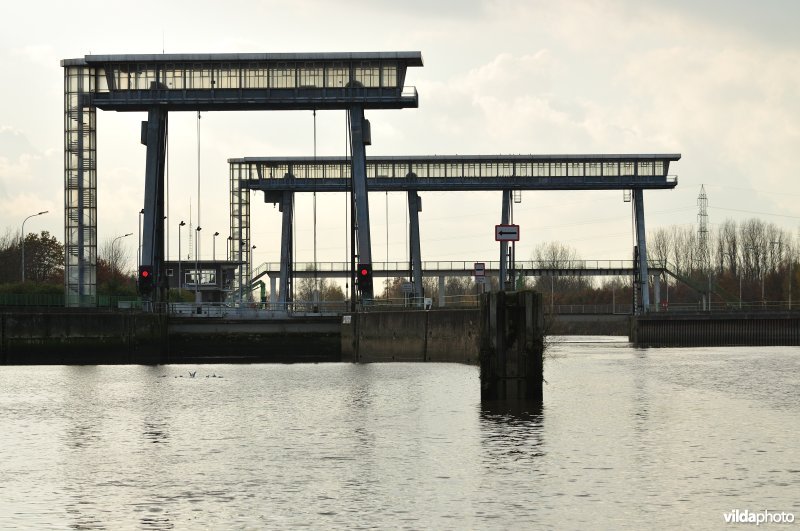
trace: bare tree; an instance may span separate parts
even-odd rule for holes
[[[578,255],[576,250],[559,242],[548,242],[537,245],[532,252],[532,258],[541,268],[563,269],[581,267],[586,263]],[[570,290],[583,289],[591,285],[583,276],[568,276],[564,275],[549,279],[538,278],[535,283],[536,289],[544,290],[546,286],[547,291],[554,290],[560,292]]]
[[[722,270],[728,269],[734,277],[738,275],[738,268],[739,242],[736,222],[732,220],[727,220],[719,227],[718,234],[718,246],[720,258],[720,266]]]
[[[110,268],[112,277],[121,276],[125,276],[127,273],[126,269],[130,259],[130,254],[128,250],[122,243],[122,238],[107,238],[100,247],[99,252],[98,259],[106,262]]]
[[[668,229],[664,228],[659,228],[648,236],[648,243],[647,248],[648,254],[648,258],[664,264],[669,260],[671,244],[671,235]]]

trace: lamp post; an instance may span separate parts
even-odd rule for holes
[[[230,236],[228,236],[226,242],[226,260],[230,260],[230,245],[232,241],[233,238]]]
[[[195,247],[195,302],[200,303],[199,285],[200,283],[199,256],[199,243],[201,227],[197,226],[196,228]]]
[[[116,254],[115,249],[115,245],[116,241],[121,239],[132,235],[132,233],[128,233],[121,236],[119,236],[113,239],[110,248],[111,255]],[[116,276],[117,270],[116,261],[117,263],[116,257],[112,256],[111,258],[112,270],[112,279],[116,281]]]
[[[739,308],[741,311],[742,307],[742,289],[743,267],[743,263],[744,262],[740,263],[738,268],[739,284]],[[741,257],[740,260],[741,262]]]
[[[216,261],[216,256],[215,245],[216,237],[219,236],[219,232],[215,232],[213,235],[212,242],[212,251],[213,261]]]
[[[788,309],[791,310],[792,302],[792,267],[791,250],[790,246],[787,254],[788,270],[789,274],[788,281],[788,288],[789,292],[788,297]],[[779,258],[782,254],[782,241],[772,241],[770,246],[778,245],[779,250],[778,254]]]
[[[50,211],[42,211],[35,214],[30,215],[23,220],[21,230],[21,265],[22,283],[26,282],[25,281],[25,255],[24,250],[25,236],[24,227],[25,223],[28,219],[48,213]]]
[[[186,225],[184,221],[180,221],[178,228],[179,241],[178,258],[179,258],[178,263],[179,268],[178,277],[178,286],[179,291],[182,291],[183,281],[182,273],[181,238],[181,232],[182,234],[181,228]]]
[[[141,256],[142,242],[141,244],[142,236],[142,218],[144,214],[144,209],[141,209],[139,213],[138,220],[139,224],[138,233],[137,258],[137,272],[141,265]]]
[[[249,259],[250,257],[250,265],[249,270],[250,274],[250,278],[249,280],[250,284],[248,287],[249,298],[252,302],[252,269],[253,257],[253,253],[256,248],[256,245],[252,245],[250,254]]]
[[[244,243],[240,238],[239,243],[238,263],[239,271],[239,277],[238,275],[239,283],[239,305],[241,308],[243,301],[244,282],[243,275],[243,262],[241,259],[243,251]]]

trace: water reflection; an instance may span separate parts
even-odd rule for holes
[[[545,455],[543,444],[544,420],[544,408],[541,402],[507,402],[498,401],[480,403],[480,418],[481,444],[486,453],[486,460],[495,464],[509,458],[514,461],[531,462]]]
[[[169,439],[168,425],[167,421],[147,419],[144,423],[143,435],[145,440],[150,443],[158,444],[159,443],[167,443]]]

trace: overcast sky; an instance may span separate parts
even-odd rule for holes
[[[0,103],[0,229],[18,231],[25,216],[46,209],[51,213],[28,221],[26,231],[48,230],[63,239],[63,72],[58,60],[93,54],[225,52],[314,52],[420,50],[426,66],[409,70],[405,84],[418,88],[420,108],[369,112],[373,141],[367,155],[649,153],[681,153],[683,158],[669,169],[680,181],[674,190],[645,192],[646,228],[696,223],[698,192],[704,183],[708,196],[711,228],[728,218],[758,217],[796,232],[800,222],[800,189],[797,178],[800,131],[800,3],[793,1],[489,1],[272,1],[106,2],[15,2],[4,7],[0,52],[3,75]],[[313,120],[310,112],[203,113],[200,143],[202,254],[211,257],[213,232],[218,230],[217,257],[221,259],[228,233],[228,157],[313,155]],[[628,259],[632,248],[631,212],[620,191],[602,192],[525,192],[513,215],[522,228],[517,259],[528,258],[536,244],[557,240],[572,246],[585,259]],[[98,229],[100,242],[133,231],[127,242],[132,264],[135,260],[138,213],[142,207],[145,148],[139,144],[139,124],[145,114],[98,111]],[[500,216],[501,192],[423,193],[421,224],[423,260],[498,260],[492,229]],[[176,225],[182,220],[197,222],[197,121],[195,113],[170,114],[170,257],[177,257]],[[370,194],[374,261],[407,259],[404,194]],[[345,260],[345,199],[341,194],[318,196],[318,260]],[[280,214],[259,195],[253,195],[254,263],[279,260]],[[345,155],[345,112],[326,111],[317,113],[319,155]],[[297,260],[311,260],[313,250],[311,197],[297,198]]]

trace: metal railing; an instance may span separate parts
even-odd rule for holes
[[[0,308],[22,307],[59,308],[65,307],[65,296],[63,293],[59,294],[42,294],[32,293],[22,294],[0,293]],[[119,296],[103,295],[101,294],[96,296],[96,304],[92,304],[92,307],[113,310],[132,310],[141,308],[141,301],[138,297],[132,296]],[[83,305],[80,307],[87,307]]]
[[[633,312],[633,304],[575,304],[550,306],[545,303],[545,311],[551,313],[558,315],[579,315],[583,314],[600,315],[631,315]]]
[[[579,260],[553,261],[539,261],[529,260],[514,262],[514,269],[518,271],[551,271],[555,272],[572,270],[597,271],[633,270],[637,263],[633,260]],[[352,265],[348,262],[294,262],[293,267],[294,273],[342,273],[351,271]],[[450,272],[473,273],[476,261],[443,261],[422,261],[422,271],[435,272]],[[389,272],[406,272],[411,267],[407,261],[391,261],[389,262],[373,262],[373,273],[377,274]],[[253,279],[268,273],[279,273],[281,266],[280,262],[265,262],[254,269],[252,273]],[[500,261],[478,261],[485,265],[486,271],[499,271]],[[666,265],[662,262],[657,260],[648,260],[648,268],[655,270],[665,269]]]
[[[792,302],[788,301],[766,301],[732,302],[714,302],[703,307],[702,301],[694,303],[670,303],[664,304],[659,308],[652,306],[649,312],[676,313],[738,313],[777,312],[800,311],[800,306],[796,301]]]

